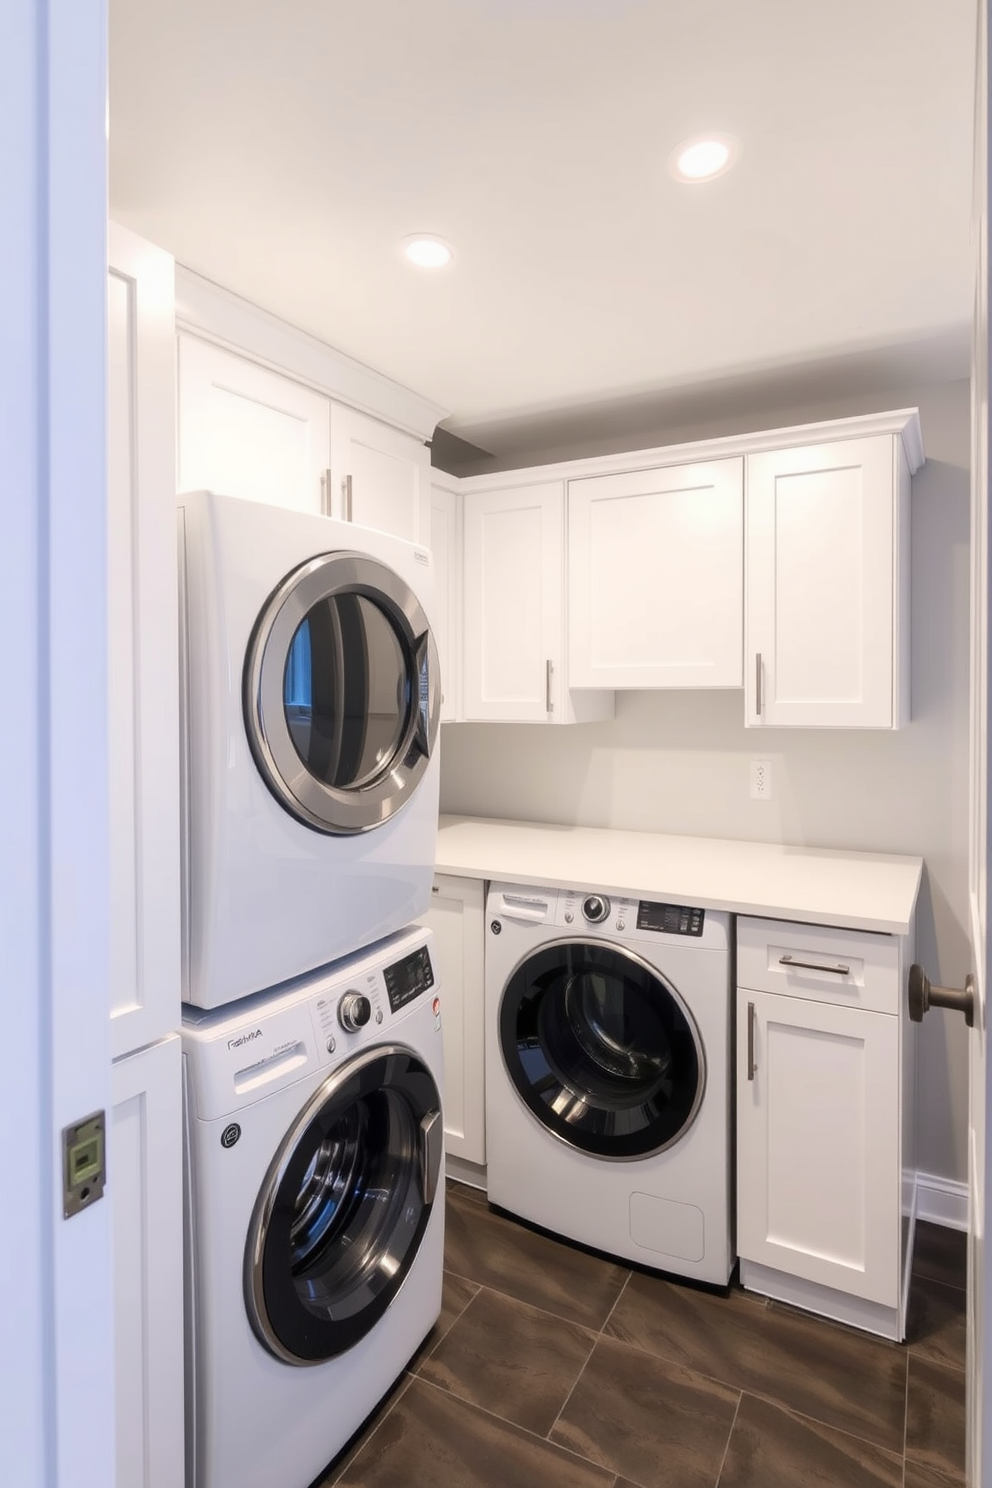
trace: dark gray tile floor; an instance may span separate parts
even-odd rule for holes
[[[452,1183],[448,1190],[444,1308],[439,1322],[374,1417],[319,1481],[319,1488],[734,1488],[959,1488],[964,1482],[965,1236],[927,1224],[918,1224],[907,1344],[899,1347],[733,1288],[726,1295],[678,1283],[560,1242],[489,1209],[482,1194]]]

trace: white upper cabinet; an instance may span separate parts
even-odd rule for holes
[[[430,452],[424,441],[336,402],[331,411],[331,499],[325,503],[329,515],[391,533],[407,540],[427,545],[430,537]]]
[[[173,314],[173,262],[170,256],[112,223],[109,234],[108,323],[108,521],[107,586],[110,653],[108,658],[112,900],[111,1037],[114,1058],[168,1034],[178,1026],[180,1014],[180,852],[176,533],[175,500],[175,332]]]
[[[568,565],[569,641],[568,680],[573,688],[729,688],[742,686],[743,544],[743,458],[625,472],[568,482],[569,561]]]
[[[192,335],[179,335],[179,421],[178,438],[179,490],[207,489],[312,513],[324,511],[323,483],[330,464],[331,400],[301,384]]]
[[[192,335],[179,337],[179,486],[182,491],[203,488],[309,512],[320,513],[426,544],[430,528],[430,468],[428,448],[421,439],[335,401],[297,381]]]
[[[464,558],[463,581],[464,643],[463,715],[466,720],[502,720],[553,723],[612,716],[613,700],[593,694],[571,698],[565,685],[564,579],[564,482],[559,480],[492,490],[467,490],[464,495]]]
[[[442,703],[440,717],[442,722],[458,719],[461,712],[460,661],[461,622],[460,607],[461,551],[461,500],[454,490],[436,483],[431,487],[431,503],[429,544],[434,562],[435,584],[435,602],[433,631],[440,661],[442,682]]]
[[[494,491],[465,493],[464,502],[464,623],[465,645],[464,716],[471,720],[552,721],[562,654],[562,534],[564,491],[561,481]]]
[[[909,720],[909,470],[900,436],[884,434],[749,455],[747,463],[745,675],[747,725],[895,728]]]

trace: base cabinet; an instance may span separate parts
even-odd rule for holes
[[[434,932],[439,975],[445,1066],[444,1114],[447,1155],[477,1165],[485,1164],[484,1015],[484,915],[485,883],[481,880],[439,874],[434,881],[430,910],[420,921]]]
[[[909,1097],[903,1074],[904,1017],[900,994],[902,959],[896,937],[753,919],[738,921],[737,1084],[738,1166],[738,1247],[743,1285],[892,1337],[902,1337],[910,1223],[905,1209],[903,1100]]]
[[[115,1298],[117,1488],[184,1488],[183,1295],[181,1048],[176,1034],[114,1062],[112,1075],[114,1102],[108,1148],[108,1180],[113,1213]]]

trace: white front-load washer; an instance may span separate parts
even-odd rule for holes
[[[489,1202],[562,1236],[656,1269],[726,1286],[734,1263],[731,1218],[731,965],[729,916],[722,912],[585,890],[491,884],[488,898],[485,958],[486,1034],[486,1131]]]
[[[184,805],[184,1000],[212,1008],[273,986],[370,944],[418,918],[429,904],[436,839],[440,763],[436,751],[440,701],[437,655],[430,628],[433,576],[429,551],[387,534],[255,502],[199,492],[179,497]]]
[[[431,956],[432,932],[417,927],[290,987],[216,1011],[184,1010],[182,1027],[186,1146],[187,1319],[187,1488],[306,1488],[355,1432],[410,1359],[439,1316],[443,1265],[443,1071],[440,1005]]]

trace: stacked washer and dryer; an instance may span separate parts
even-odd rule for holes
[[[179,498],[184,725],[184,1089],[186,1128],[187,1338],[187,1481],[190,1488],[304,1488],[347,1442],[395,1379],[439,1315],[443,1264],[443,1061],[431,934],[411,924],[429,905],[437,829],[439,677],[430,623],[430,554],[398,539],[323,518],[201,492]]]

